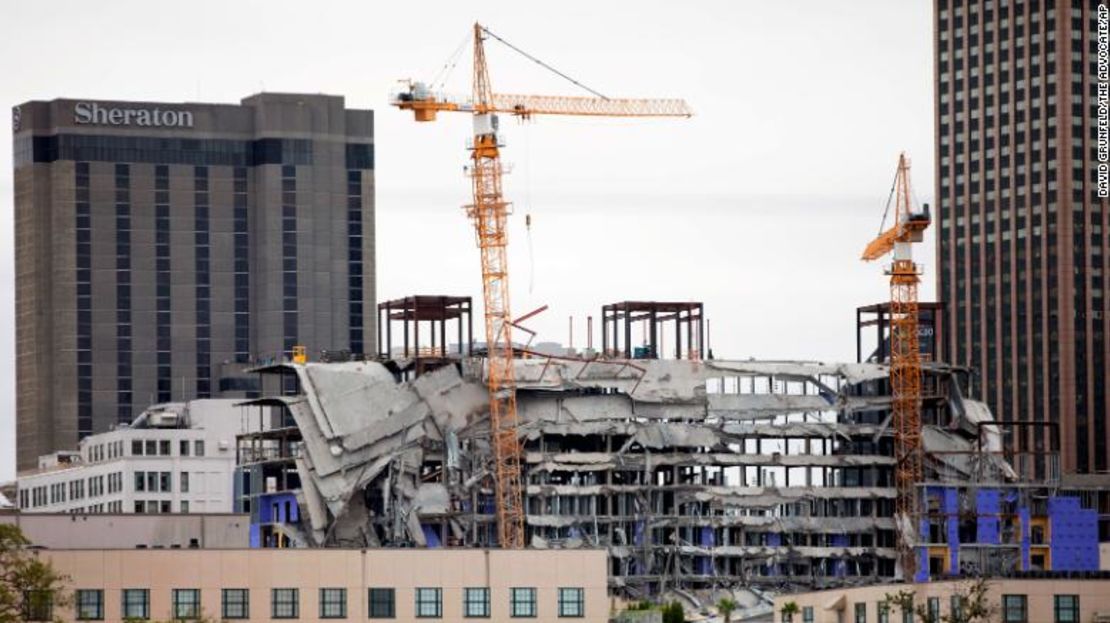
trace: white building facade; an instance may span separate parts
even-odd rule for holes
[[[18,506],[25,513],[227,513],[232,511],[236,436],[247,429],[247,415],[236,399],[211,399],[156,405],[143,412],[130,425],[82,439],[78,452],[48,455],[40,458],[38,469],[18,474]]]

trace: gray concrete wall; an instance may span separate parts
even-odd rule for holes
[[[236,549],[249,547],[249,514],[146,515],[124,514],[29,514],[14,512],[0,512],[0,524],[17,525],[34,546],[56,549],[130,549],[139,547],[156,548],[189,548],[192,541],[196,540],[196,547],[207,549]]]

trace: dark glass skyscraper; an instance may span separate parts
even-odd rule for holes
[[[1110,271],[1107,228],[1108,200],[1097,195],[1098,6],[1107,0],[934,0],[936,102],[938,297],[948,303],[946,335],[952,361],[975,368],[976,387],[999,419],[1058,422],[1064,473],[1108,472],[1108,345],[1107,278]],[[1015,431],[1010,447],[1025,451],[1047,450],[1050,439],[1032,429]]]
[[[130,420],[153,402],[252,394],[251,381],[241,370],[254,361],[281,356],[301,344],[310,351],[375,352],[373,112],[347,109],[341,96],[266,93],[246,98],[238,105],[62,100],[29,102],[13,109],[15,159],[18,467],[34,466],[37,455],[75,447],[79,438]]]

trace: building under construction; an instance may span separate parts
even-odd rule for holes
[[[589,359],[543,355],[524,350],[515,362],[520,437],[523,444],[527,546],[538,548],[606,548],[610,555],[610,589],[633,598],[675,589],[692,595],[710,589],[794,590],[835,585],[888,582],[899,578],[898,543],[911,543],[918,553],[917,579],[983,571],[1004,574],[1040,570],[1098,570],[1099,509],[1095,493],[1060,488],[1057,455],[1012,456],[1001,441],[1013,425],[993,422],[986,405],[967,396],[967,371],[925,358],[922,410],[927,477],[918,490],[923,501],[917,526],[896,526],[889,370],[878,347],[869,361],[834,363],[702,359],[700,304],[692,314],[671,311],[651,322],[676,321],[675,359],[655,359],[652,337],[629,358],[628,329],[606,331],[626,340]],[[252,402],[263,430],[239,438],[239,509],[251,512],[256,546],[473,547],[497,546],[485,359],[468,348],[447,348],[444,336],[461,333],[469,315],[428,309],[429,300],[469,311],[469,301],[431,297],[418,312],[396,312],[393,301],[381,322],[433,322],[438,342],[432,351],[407,341],[408,358],[395,349],[372,361],[281,363],[257,369],[266,397]],[[626,317],[636,318],[635,309],[617,306]],[[403,326],[392,336],[410,335],[413,327]]]

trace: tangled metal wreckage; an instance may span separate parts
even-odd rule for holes
[[[886,365],[743,361],[629,360],[583,360],[544,357],[516,360],[520,426],[525,455],[527,530],[531,548],[605,547],[610,553],[610,582],[614,591],[634,597],[670,589],[693,590],[746,586],[782,589],[888,581],[896,576],[893,464]],[[408,381],[400,381],[386,364],[369,361],[333,363],[281,363],[257,371],[297,379],[295,392],[245,403],[264,420],[266,431],[239,437],[239,462],[251,482],[279,480],[294,490],[301,521],[280,527],[292,546],[357,546],[475,547],[496,545],[484,359],[467,357]],[[976,422],[991,417],[984,404],[961,397],[955,369],[935,364],[927,369],[924,411],[932,429],[925,442],[958,451],[944,456],[946,474],[970,473],[969,451],[977,444]]]

